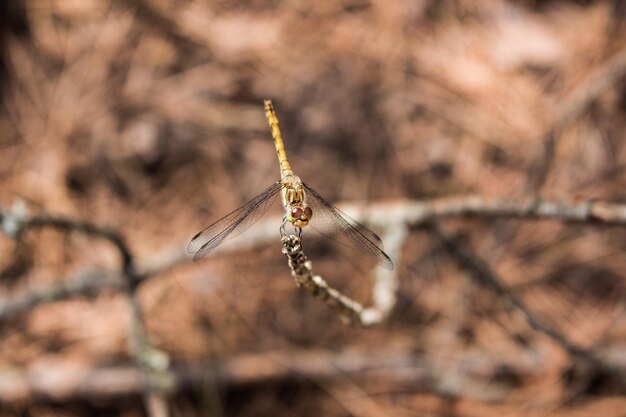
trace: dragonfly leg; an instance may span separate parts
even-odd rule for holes
[[[287,233],[285,229],[285,226],[287,222],[287,220],[286,216],[283,216],[283,219],[281,225],[279,229],[280,231],[281,237],[283,237],[287,236]]]

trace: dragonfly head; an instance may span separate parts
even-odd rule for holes
[[[312,217],[313,213],[311,208],[307,206],[301,205],[295,205],[290,207],[287,211],[287,220],[291,223],[296,227],[301,228],[307,225]]]

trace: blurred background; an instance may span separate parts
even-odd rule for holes
[[[344,325],[335,311],[295,286],[280,247],[278,206],[266,216],[277,221],[269,238],[256,243],[242,234],[231,248],[196,264],[179,254],[196,231],[249,200],[279,178],[275,150],[263,111],[263,98],[274,100],[290,160],[297,174],[333,202],[366,207],[438,201],[463,194],[514,202],[537,197],[574,202],[605,201],[621,204],[626,197],[626,46],[624,1],[332,0],[325,1],[214,0],[3,0],[1,15],[0,203],[3,233],[0,237],[0,416],[529,416],[626,416],[626,316],[625,307],[626,243],[623,226],[535,219],[492,218],[487,214],[441,221],[440,225],[546,326],[533,325],[512,299],[475,280],[476,271],[463,266],[431,229],[412,227],[394,256],[399,289],[389,318],[373,328]],[[331,242],[311,237],[306,246],[315,271],[340,291],[366,304],[372,301],[372,270]],[[119,284],[120,258],[116,244],[75,227],[36,227],[14,234],[17,216],[58,216],[108,229],[125,241],[143,280],[129,291]]]

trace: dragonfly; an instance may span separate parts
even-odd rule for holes
[[[187,248],[188,253],[193,254],[193,260],[196,261],[212,252],[218,246],[243,232],[259,220],[280,194],[285,212],[280,228],[281,234],[285,234],[285,225],[290,222],[300,235],[303,228],[310,226],[321,234],[357,251],[380,266],[388,270],[393,270],[394,265],[389,256],[385,253],[381,239],[373,232],[324,199],[321,195],[295,175],[288,160],[277,116],[271,100],[264,100],[265,114],[269,124],[277,153],[281,178],[250,201],[221,218],[199,232],[192,238]]]

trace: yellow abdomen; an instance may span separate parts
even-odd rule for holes
[[[264,100],[266,117],[270,126],[275,145],[280,167],[281,177],[283,177],[294,174],[288,161],[282,137],[279,127],[279,122],[272,104],[271,100]]]

